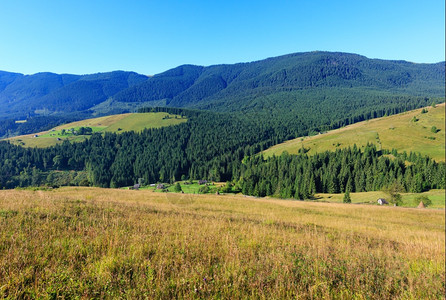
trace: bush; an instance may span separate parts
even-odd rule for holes
[[[396,206],[400,206],[403,204],[402,197],[400,193],[403,192],[404,192],[404,188],[400,183],[396,182],[395,182],[383,190],[386,194],[388,194],[390,199],[389,201],[390,203],[395,205]]]
[[[180,183],[177,182],[174,187],[174,191],[177,192],[181,192],[182,190]]]
[[[204,186],[203,186],[198,189],[198,193],[202,193],[203,194],[208,193],[210,192],[210,188],[206,185]]]
[[[423,195],[419,195],[413,200],[413,204],[416,206],[418,206],[420,202],[423,202],[424,206],[427,207],[431,205],[432,203],[432,202],[427,196]]]
[[[351,199],[349,191],[347,190],[344,195],[343,202],[344,203],[351,203]]]

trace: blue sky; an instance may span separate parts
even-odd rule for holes
[[[182,64],[208,65],[226,63],[247,62],[290,53],[318,50],[357,53],[373,58],[406,60],[419,63],[431,63],[445,60],[445,0],[328,1],[321,0],[269,1],[177,1],[167,0],[161,1],[43,0],[0,0],[0,70],[30,74],[46,71],[58,73],[86,74],[116,70],[133,71],[147,75],[159,73]]]

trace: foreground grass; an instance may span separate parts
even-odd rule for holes
[[[264,151],[264,156],[280,155],[284,150],[291,154],[297,154],[299,150],[303,147],[307,150],[310,155],[320,152],[327,151],[332,151],[337,148],[351,147],[355,144],[359,146],[363,147],[368,143],[376,144],[379,148],[391,150],[393,147],[399,151],[416,152],[426,155],[438,161],[445,161],[445,104],[443,103],[434,107],[427,107],[427,113],[421,113],[422,109],[415,110],[395,115],[362,122],[351,125],[322,134],[310,137],[304,137],[288,141],[274,146]],[[438,133],[431,132],[432,126],[436,126]],[[413,121],[415,117],[417,121]]]
[[[63,188],[52,191],[0,190],[0,297],[11,298],[43,297],[124,298],[292,298],[368,298],[379,299],[402,298],[443,298],[445,289],[445,215],[443,210],[420,210],[416,209],[261,199],[238,196],[199,195],[91,188]]]

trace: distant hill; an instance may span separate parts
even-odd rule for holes
[[[291,154],[296,154],[302,151],[310,155],[319,152],[330,151],[347,147],[351,147],[355,144],[359,147],[363,147],[369,143],[376,144],[379,148],[391,150],[395,149],[399,152],[406,151],[407,153],[414,152],[429,156],[437,161],[445,161],[445,105],[444,103],[435,107],[428,107],[423,110],[419,109],[391,116],[384,117],[354,124],[349,126],[313,136],[294,139],[274,146],[262,152],[266,156],[279,155],[285,151]],[[435,130],[431,129],[435,126]]]
[[[180,116],[158,111],[157,113],[147,113],[121,114],[83,120],[62,125],[47,131],[18,136],[8,139],[13,144],[20,145],[26,147],[48,147],[63,143],[65,140],[78,142],[83,141],[94,133],[116,132],[120,133],[128,131],[133,131],[138,132],[145,129],[158,128],[184,123],[188,120]],[[87,128],[91,128],[91,132],[87,134],[77,134],[82,127]]]
[[[132,72],[117,71],[108,73],[101,73],[89,75],[78,75],[46,73],[39,73],[32,75],[25,75],[0,71],[0,119],[25,118],[30,116],[39,115],[67,114],[67,113],[83,111],[106,100],[120,91],[146,80],[149,77]]]
[[[389,97],[396,95],[432,97],[444,97],[445,62],[434,64],[418,64],[402,61],[390,61],[371,59],[355,54],[324,52],[309,52],[292,54],[249,63],[242,63],[230,65],[218,65],[206,67],[187,65],[183,65],[152,77],[148,80],[120,92],[113,96],[114,103],[130,102],[151,104],[149,102],[175,107],[192,107],[222,111],[245,111],[260,110],[274,103],[274,109],[282,109],[307,98],[314,100],[324,99],[334,91],[346,98],[350,96],[370,98],[376,95]]]
[[[120,71],[81,76],[77,75],[44,73],[28,75],[0,71],[0,135],[5,137],[43,130],[62,123],[66,120],[77,120],[94,117],[135,111],[142,107],[181,107],[232,113],[277,123],[273,127],[281,126],[290,129],[285,139],[293,138],[303,128],[322,131],[389,114],[393,114],[428,105],[433,102],[444,102],[445,86],[445,63],[427,64],[417,64],[404,61],[390,61],[367,58],[361,55],[335,52],[306,52],[286,55],[248,63],[207,66],[183,65],[150,77],[131,72]],[[50,116],[54,118],[51,122],[35,119],[39,116]],[[28,119],[28,125],[16,125],[15,120]]]

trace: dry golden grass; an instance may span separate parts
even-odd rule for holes
[[[445,210],[423,210],[365,205],[351,205],[278,200],[236,196],[197,195],[91,188],[62,188],[52,191],[0,190],[0,297],[11,298],[119,298],[257,298],[266,299],[289,298],[344,298],[348,299],[443,298],[445,286]]]

